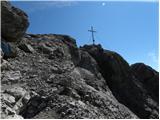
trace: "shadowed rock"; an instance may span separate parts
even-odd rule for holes
[[[97,62],[100,68],[100,70],[108,85],[114,95],[118,100],[129,108],[141,118],[158,118],[158,103],[152,99],[150,97],[147,91],[138,81],[136,77],[132,74],[131,69],[128,63],[118,54],[114,52],[108,50],[104,50],[100,45],[86,45],[81,48],[81,49],[88,52]],[[156,114],[151,111],[155,110],[156,112]],[[155,90],[157,87],[158,86],[155,86]],[[153,83],[155,82],[153,81],[152,81]],[[155,85],[157,83],[156,81]]]
[[[5,42],[3,38],[1,41],[1,48],[3,52],[3,57],[4,59],[13,58],[17,56],[17,51],[15,45],[10,43]]]
[[[140,82],[141,82],[147,91],[152,97],[152,98],[158,102],[159,102],[159,73],[149,66],[146,65],[142,63],[138,63],[131,65],[131,68],[135,76],[139,81]]]
[[[28,18],[27,14],[25,13],[21,10],[12,6],[9,2],[5,1],[1,1],[1,26],[2,36],[6,41],[13,42],[17,41],[25,34],[26,30],[27,29],[29,25]]]

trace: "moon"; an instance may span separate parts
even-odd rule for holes
[[[102,6],[105,6],[107,4],[104,2],[103,1]]]

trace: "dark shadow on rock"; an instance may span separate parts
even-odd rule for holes
[[[32,98],[31,98],[27,104],[19,114],[21,115],[26,119],[32,118],[40,112],[46,108],[49,101],[49,99],[48,98],[44,98],[40,96],[36,96]]]
[[[141,85],[132,73],[131,69],[128,63],[118,54],[114,52],[107,50],[103,50],[101,46],[102,45],[86,45],[82,47],[81,46],[81,50],[87,51],[97,62],[100,68],[100,71],[105,79],[108,85],[112,92],[119,102],[120,102],[125,105],[135,113],[141,118],[158,118],[158,107],[156,102],[148,96],[146,89]],[[154,110],[156,111],[156,114],[151,112]],[[148,103],[148,98],[151,101],[149,102]]]
[[[155,70],[149,66],[144,64],[145,63],[136,63],[132,65],[131,66],[132,71],[135,76],[139,81],[142,85],[143,83],[143,85],[152,98],[158,103],[159,103],[159,73]]]

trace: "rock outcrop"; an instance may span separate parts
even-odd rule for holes
[[[152,84],[156,84],[157,86],[154,86],[153,89],[157,89],[154,91],[158,92],[158,77],[158,73],[154,70],[148,67],[144,68],[145,67],[138,69],[137,68],[138,64],[132,65],[132,68],[137,75],[133,74],[129,65],[120,55],[114,52],[106,50],[103,50],[101,46],[99,45],[86,45],[80,49],[88,52],[97,62],[100,68],[100,70],[103,76],[108,84],[109,88],[110,88],[114,95],[118,100],[129,108],[141,118],[157,118],[158,116],[158,103],[157,99],[156,102],[153,97],[154,96],[147,93],[148,89],[149,89],[146,85],[146,81],[140,85],[139,81],[144,80],[143,78],[147,78],[147,76],[143,73],[139,73],[138,70],[146,72],[150,69],[150,75],[148,78],[148,82],[149,80]],[[155,76],[151,76],[153,72],[154,74],[155,72]],[[156,98],[158,99],[158,94]],[[152,87],[151,90],[152,91]]]
[[[9,42],[19,42],[22,37],[24,36],[27,29],[29,25],[28,17],[26,13],[19,9],[11,5],[9,2],[5,1],[1,1],[1,48],[4,54],[4,58],[6,59],[8,58],[15,57],[17,56],[17,52],[15,48],[16,44],[13,45],[13,44]]]
[[[139,77],[149,78],[148,79],[148,81],[153,82],[152,84],[156,84],[157,86],[153,86],[156,92],[158,92],[158,76],[158,72],[155,72],[155,70],[147,68],[141,67],[142,70],[146,72],[150,69],[150,73],[155,73],[155,76],[151,76],[153,74],[150,74],[150,79],[146,74],[142,73],[138,73],[140,72],[136,68],[137,64],[133,65],[132,68],[137,74],[138,75],[133,74],[129,65],[120,55],[112,51],[101,49],[103,48],[99,45],[86,45],[81,48],[81,49],[88,52],[97,62],[100,68],[100,70],[109,87],[113,93],[114,95],[118,100],[129,108],[141,118],[157,118],[158,116],[158,101],[153,99],[151,95],[147,92],[149,88],[147,87],[145,82],[141,84],[139,81],[144,81],[144,79]],[[158,94],[156,98],[158,99]]]
[[[135,76],[144,87],[147,91],[149,95],[150,94],[155,101],[158,102],[159,102],[159,73],[153,69],[149,66],[146,65],[142,63],[138,63],[131,65],[131,68]]]
[[[19,118],[56,119],[77,119],[75,118],[84,119],[86,118],[91,119],[116,119],[153,118],[158,118],[158,93],[157,89],[159,88],[158,81],[158,72],[145,65],[137,64],[131,66],[118,54],[109,50],[105,50],[99,45],[86,45],[80,48],[77,47],[75,39],[67,35],[53,34],[24,34],[28,24],[27,15],[17,8],[13,7],[7,2],[2,2],[2,36],[5,40],[5,45],[1,47],[3,54],[1,56],[1,77],[2,89],[1,94],[2,106],[2,110],[1,114],[2,118]],[[16,57],[5,56],[11,53],[10,44],[13,45],[16,50]],[[14,21],[7,23],[11,17]],[[8,31],[6,27],[6,26],[12,27]],[[154,88],[149,87],[150,83]],[[19,26],[14,26],[19,22]],[[13,43],[7,42],[12,40]],[[13,33],[17,33],[14,36]]]
[[[1,1],[1,26],[2,32],[1,34],[4,39],[9,42],[12,42],[17,41],[25,34],[26,30],[27,29],[29,25],[28,18],[27,14],[21,10],[17,8],[12,6],[9,2],[5,1]]]
[[[33,91],[40,95],[38,102],[37,98],[31,98],[27,104],[24,108],[20,110],[19,114],[26,118],[34,118],[32,117],[41,118],[43,113],[49,118],[53,112],[56,115],[51,118],[138,118],[136,115],[123,105],[118,102],[115,98],[110,90],[107,86],[106,82],[99,71],[98,65],[94,59],[86,52],[79,50],[76,45],[73,39],[68,40],[64,42],[66,36],[60,35],[53,35],[36,35],[28,37],[24,37],[21,41],[26,42],[24,43],[31,46],[35,51],[34,53],[30,53],[21,49],[17,48],[18,52],[18,56],[15,58],[11,58],[7,61],[13,66],[12,69],[2,71],[2,80],[3,86],[7,86],[17,84],[17,83],[30,91]],[[40,49],[40,46],[46,46],[51,52],[43,52],[44,49]],[[37,101],[37,106],[35,106],[33,101]],[[51,55],[55,57],[50,58]],[[41,97],[46,99],[40,99]],[[44,102],[46,100],[49,102]]]

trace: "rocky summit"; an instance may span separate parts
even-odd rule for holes
[[[25,33],[29,24],[27,14],[21,10],[12,6],[9,2],[1,1],[2,18],[1,55],[1,102],[1,117],[7,119],[15,118],[20,119],[26,118],[39,119],[93,119],[116,119],[159,118],[159,73],[150,67],[142,63],[136,63],[130,66],[125,59],[116,52],[103,49],[100,45],[85,45],[79,48],[77,47],[75,39],[67,35],[53,34],[29,34]]]

